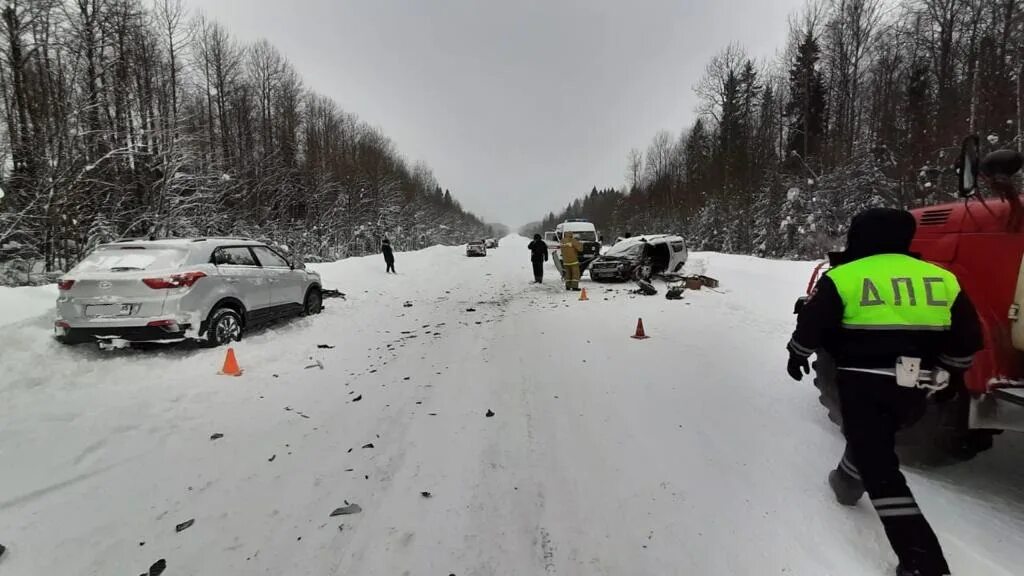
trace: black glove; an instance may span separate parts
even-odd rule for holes
[[[795,381],[801,381],[804,374],[810,374],[810,365],[807,357],[798,356],[794,354],[790,354],[789,360],[787,366],[788,373]]]

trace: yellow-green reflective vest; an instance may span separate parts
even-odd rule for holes
[[[849,329],[876,330],[948,330],[951,324],[951,307],[961,289],[954,274],[933,264],[903,254],[879,254],[850,262],[826,272],[835,285],[844,305],[843,327]]]

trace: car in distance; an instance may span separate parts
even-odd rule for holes
[[[487,256],[487,249],[485,241],[481,240],[469,242],[466,246],[466,257]]]
[[[91,342],[176,342],[186,340],[202,340],[214,346],[241,339],[245,329],[283,317],[318,314],[322,308],[322,286],[320,276],[266,244],[248,239],[218,238],[123,241],[101,245],[59,280],[55,337],[64,344]]]

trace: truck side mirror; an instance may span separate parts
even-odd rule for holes
[[[979,143],[979,139],[977,135],[972,135],[967,137],[963,140],[961,152],[956,164],[956,170],[958,177],[958,189],[961,196],[966,198],[972,196],[976,193],[979,158],[978,151]]]

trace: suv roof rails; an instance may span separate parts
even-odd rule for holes
[[[190,241],[195,242],[201,242],[213,240],[229,240],[252,241],[257,241],[252,238],[248,237],[242,237],[220,236],[210,236],[212,237],[195,238]]]

